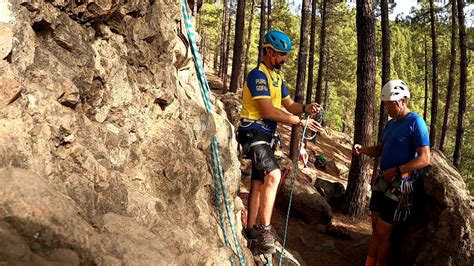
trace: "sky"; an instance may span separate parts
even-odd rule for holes
[[[409,14],[412,7],[417,6],[417,0],[395,0],[396,4],[396,5],[393,11],[390,15],[390,19],[395,19],[397,15],[401,14],[405,16]],[[469,27],[474,27],[474,4],[469,4],[465,9],[466,17],[465,15],[466,22],[466,26]],[[302,0],[289,0],[290,3],[294,2],[293,3],[294,9],[295,11],[298,6],[301,6]],[[356,6],[355,5],[355,0],[350,0],[349,1],[354,3],[352,5]],[[445,2],[445,3],[449,2],[449,0],[440,0]]]

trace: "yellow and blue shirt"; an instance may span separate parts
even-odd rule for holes
[[[253,123],[243,128],[241,125],[241,129],[255,129],[267,134],[273,135],[278,122],[267,119],[264,119],[261,114],[258,106],[255,100],[266,98],[271,99],[273,106],[279,109],[282,105],[282,100],[290,97],[283,79],[280,73],[266,68],[265,64],[261,63],[259,66],[252,70],[247,76],[246,82],[243,89],[243,95],[242,99],[243,105],[241,112],[241,118],[257,121],[261,121],[264,123]]]

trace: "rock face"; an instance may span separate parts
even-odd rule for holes
[[[231,250],[225,247],[221,231],[218,225],[212,180],[207,161],[210,156],[210,138],[216,133],[221,154],[221,160],[230,199],[231,219],[240,227],[233,201],[240,176],[233,128],[224,115],[205,111],[184,29],[179,1],[10,1],[11,21],[1,25],[0,96],[0,178],[0,246],[13,247],[0,254],[7,262],[20,261],[26,264],[171,264],[228,264]]]
[[[423,192],[421,196],[422,200],[414,211],[414,215],[406,223],[396,228],[394,242],[394,251],[393,258],[399,262],[394,265],[473,265],[473,251],[474,235],[472,229],[473,221],[473,211],[470,207],[471,197],[462,178],[445,156],[437,150],[432,150],[432,171],[425,176],[420,187]]]

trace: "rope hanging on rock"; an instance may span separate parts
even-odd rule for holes
[[[284,236],[282,245],[282,249],[280,253],[279,260],[279,266],[281,266],[286,246],[287,237],[288,231],[288,227],[290,212],[295,184],[296,178],[297,177],[298,163],[301,149],[299,149],[298,156],[295,157],[293,161],[293,168],[294,168],[292,177],[291,182],[290,196],[289,197],[287,212],[285,220]],[[305,139],[312,139],[316,136],[317,132],[315,132],[313,136],[309,137],[305,137],[308,123],[308,118],[311,116],[309,115],[306,116],[306,122],[301,136],[300,147],[301,145]]]
[[[211,164],[214,188],[215,191],[216,205],[218,212],[220,226],[223,233],[225,245],[228,247],[232,248],[228,239],[220,201],[220,196],[222,193],[222,196],[230,227],[232,236],[235,244],[235,248],[239,259],[240,265],[245,265],[245,261],[235,229],[225,185],[225,181],[219,154],[218,144],[216,136],[214,134],[211,139]],[[195,37],[196,36],[188,10],[187,2],[186,0],[182,0],[182,11],[185,22],[188,37],[191,44],[191,48],[196,69],[199,81],[199,85],[207,113],[212,113],[212,107],[209,95],[210,95],[210,90],[204,70],[202,60],[197,45]],[[234,264],[233,256],[230,263]]]

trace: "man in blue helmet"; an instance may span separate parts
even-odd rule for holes
[[[271,224],[271,217],[278,187],[281,177],[281,173],[272,148],[273,138],[278,122],[293,125],[303,125],[307,124],[309,129],[315,131],[321,130],[321,125],[312,119],[303,120],[299,115],[306,113],[317,114],[321,107],[315,103],[305,105],[295,102],[291,99],[283,79],[279,71],[287,59],[287,55],[291,50],[291,42],[289,37],[280,30],[270,30],[265,34],[263,47],[264,51],[262,62],[247,75],[243,90],[243,105],[241,113],[241,123],[238,130],[238,140],[242,147],[243,156],[252,160],[251,186],[248,204],[247,228],[243,231],[247,239],[257,241],[256,251],[260,253],[275,253],[274,244],[275,240]],[[260,225],[257,226],[257,217],[260,213]],[[280,108],[284,106],[286,110]]]

